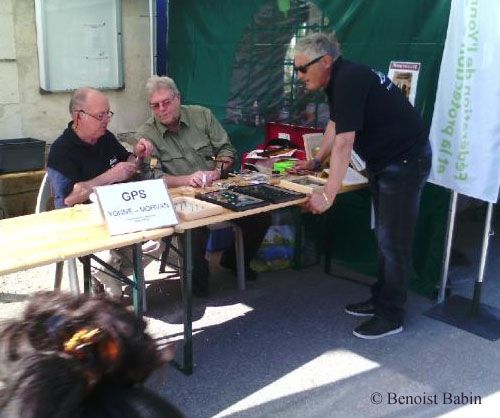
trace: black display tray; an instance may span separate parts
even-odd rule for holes
[[[243,211],[265,206],[270,204],[270,202],[251,196],[244,194],[242,194],[232,190],[221,190],[217,191],[196,194],[195,197],[198,199],[219,205],[234,211]]]
[[[281,203],[302,198],[306,196],[304,193],[293,191],[277,186],[264,183],[259,184],[242,186],[234,186],[230,190],[264,200],[274,204]]]

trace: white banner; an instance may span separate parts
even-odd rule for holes
[[[430,136],[433,150],[433,165],[429,181],[468,196],[495,203],[498,197],[500,182],[500,33],[498,26],[500,19],[500,0],[452,0],[446,41],[441,66]]]

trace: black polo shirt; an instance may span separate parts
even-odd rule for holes
[[[366,162],[368,168],[375,173],[393,162],[418,156],[428,141],[428,131],[419,114],[399,89],[390,80],[386,75],[371,69],[363,65],[352,62],[339,57],[333,64],[331,77],[328,85],[325,90],[329,103],[331,120],[336,123],[336,133],[356,131],[354,149]]]
[[[126,161],[131,153],[129,152],[121,145],[113,134],[107,130],[103,136],[93,145],[83,142],[75,133],[72,128],[72,122],[70,122],[64,132],[51,146],[47,164],[49,179],[55,200],[55,204],[56,208],[64,207],[64,198],[70,194],[75,183],[89,180],[102,174],[121,161]]]

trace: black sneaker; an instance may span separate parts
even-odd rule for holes
[[[399,333],[403,331],[403,326],[399,323],[395,323],[376,316],[373,317],[358,327],[353,331],[353,335],[359,338],[366,339],[376,339],[395,334]]]
[[[372,317],[375,313],[375,309],[374,305],[371,300],[369,300],[364,302],[351,304],[345,306],[345,312],[351,315],[359,317]]]

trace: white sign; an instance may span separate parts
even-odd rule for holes
[[[497,202],[500,183],[500,84],[498,80],[500,65],[500,32],[497,28],[500,20],[500,2],[496,0],[452,0],[447,36],[442,60],[430,137],[433,150],[433,163],[429,181],[469,196],[494,203]]]
[[[162,179],[158,179],[101,186],[94,188],[102,212],[106,221],[110,235],[116,235],[174,225],[178,223],[174,208]]]
[[[413,62],[405,62],[391,61],[389,68],[388,76],[391,80],[403,93],[413,106],[415,104],[415,100],[420,69],[421,64]]]

